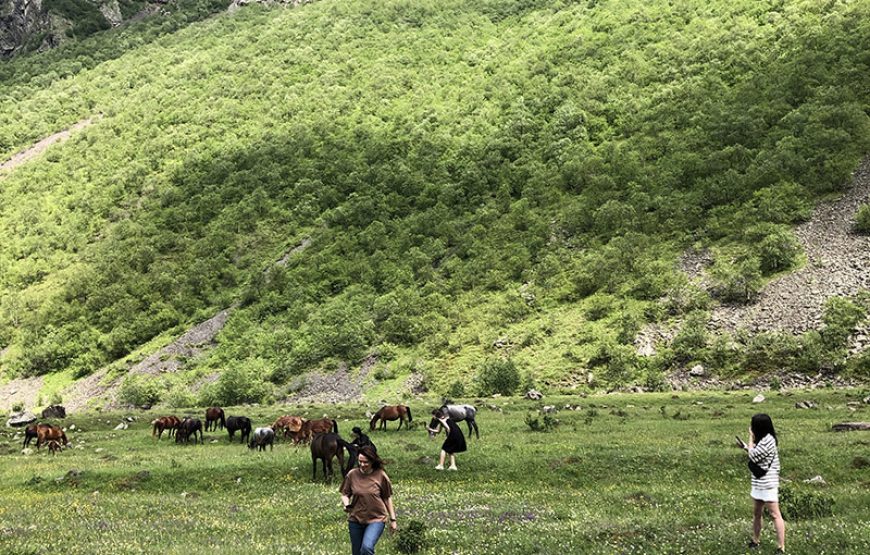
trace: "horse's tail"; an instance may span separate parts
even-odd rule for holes
[[[333,429],[333,433],[334,433],[338,434],[339,432],[337,421],[334,419],[332,419]]]
[[[370,431],[374,431],[378,420],[379,419],[380,411],[378,411],[372,418],[370,421]]]
[[[156,436],[157,432],[157,419],[151,422],[151,423],[153,427],[152,433],[152,437]]]
[[[224,429],[226,427],[226,423],[224,411],[222,410],[221,409],[220,416],[220,423],[221,429]]]
[[[412,422],[412,417],[410,405],[405,407],[406,408],[408,416],[408,421],[411,422]]]

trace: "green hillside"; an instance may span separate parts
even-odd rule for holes
[[[870,3],[839,1],[532,1],[324,0],[294,9],[251,7],[162,33],[150,27],[96,34],[75,49],[25,56],[0,69],[0,160],[86,117],[94,123],[42,156],[0,177],[0,358],[5,374],[21,376],[67,371],[79,377],[168,339],[225,308],[237,305],[211,354],[188,365],[198,374],[231,368],[253,369],[281,390],[297,375],[345,360],[353,366],[374,352],[382,378],[421,373],[436,392],[473,387],[478,369],[515,365],[523,378],[555,389],[573,386],[591,370],[602,384],[655,383],[672,366],[700,359],[716,371],[733,372],[743,354],[715,349],[707,338],[684,337],[683,347],[641,361],[630,343],[643,324],[702,311],[713,301],[676,270],[675,259],[687,246],[712,247],[723,300],[745,300],[768,277],[801,263],[789,225],[806,218],[814,201],[841,190],[870,145]],[[813,337],[817,351],[789,363],[807,371],[842,351],[842,338],[830,331]],[[90,62],[76,60],[87,46]]]

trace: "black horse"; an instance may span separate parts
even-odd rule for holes
[[[318,458],[323,461],[323,469],[324,477],[327,481],[332,477],[333,471],[333,466],[332,462],[333,458],[337,458],[343,478],[353,466],[353,462],[356,458],[357,452],[357,447],[343,440],[338,434],[332,433],[322,433],[315,435],[311,442],[312,470],[312,480],[316,480],[317,462]],[[346,449],[350,455],[347,466],[345,466],[344,457],[344,449]]]
[[[469,440],[473,431],[479,440],[479,431],[475,420],[476,414],[476,408],[471,405],[443,405],[432,412],[433,417],[439,418],[443,415],[451,419],[455,422],[466,421],[468,428],[468,432]],[[434,433],[429,431],[430,437],[434,437]]]
[[[231,416],[226,419],[225,426],[229,434],[229,441],[232,442],[236,431],[241,431],[240,443],[244,443],[249,440],[252,429],[252,423],[249,417],[241,416]]]
[[[201,444],[204,444],[202,423],[199,419],[185,418],[178,426],[176,432],[176,443],[188,443],[192,434],[194,443],[195,445],[197,442],[197,431],[199,434],[199,440]]]

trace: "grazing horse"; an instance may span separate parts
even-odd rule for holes
[[[161,439],[163,432],[168,430],[168,437],[172,437],[175,433],[176,429],[181,421],[178,417],[172,415],[168,416],[160,417],[151,422],[153,428],[152,437],[156,436],[158,440]]]
[[[236,431],[241,431],[240,443],[246,443],[250,438],[252,428],[252,424],[250,418],[243,416],[229,416],[226,421],[226,428],[229,434],[229,441],[232,442]]]
[[[313,438],[310,445],[313,466],[312,473],[312,480],[316,480],[317,462],[318,458],[323,461],[323,471],[325,480],[329,480],[333,474],[333,467],[332,462],[333,458],[337,458],[343,477],[346,476],[347,472],[352,468],[353,462],[356,458],[357,448],[353,445],[345,441],[336,433],[320,433]],[[347,466],[345,466],[344,457],[344,449],[347,449],[350,456]]]
[[[49,440],[47,443],[48,448],[51,455],[55,455],[57,452],[61,450],[61,446],[59,442],[56,440]]]
[[[32,440],[38,437],[37,430],[39,426],[48,426],[45,424],[32,424],[25,429],[25,432],[23,446],[25,448],[30,444]]]
[[[412,422],[412,417],[410,407],[402,405],[397,405],[393,406],[385,406],[378,410],[370,421],[370,431],[374,431],[379,419],[380,421],[382,430],[386,431],[387,427],[387,420],[392,421],[399,420],[399,425],[397,431],[401,429],[403,422],[408,429],[408,423]]]
[[[51,425],[41,425],[43,424],[37,426],[36,433],[37,431],[37,440],[36,444],[39,451],[41,445],[49,441],[56,440],[62,440],[63,445],[67,445],[68,441],[64,432],[60,427]]]
[[[204,444],[202,424],[200,419],[186,418],[178,424],[176,435],[176,444],[181,443],[189,443],[190,436],[192,435],[194,440],[195,445],[197,442],[197,431],[199,434],[199,440],[201,444]]]
[[[338,434],[338,427],[337,422],[333,419],[324,418],[315,420],[305,420],[302,425],[301,429],[293,437],[295,443],[308,442],[312,440],[316,435],[330,432]]]
[[[211,407],[206,410],[205,417],[205,431],[218,430],[218,424],[220,425],[220,429],[224,429],[226,423],[223,409],[219,407]]]
[[[304,421],[303,417],[286,415],[280,417],[273,423],[271,427],[277,434],[279,430],[283,430],[283,436],[285,439],[291,434],[297,434],[302,428]]]
[[[270,450],[273,450],[275,435],[274,430],[270,427],[261,427],[254,430],[253,437],[249,444],[249,449],[257,448],[260,451],[265,451],[266,444],[270,446]]]
[[[476,408],[471,405],[443,405],[432,412],[433,417],[438,418],[444,415],[456,422],[465,420],[467,422],[469,439],[471,439],[472,429],[479,440],[479,431],[475,420],[476,414]],[[429,433],[430,437],[434,437],[434,433],[430,429]]]

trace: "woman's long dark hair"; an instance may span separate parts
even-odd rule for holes
[[[770,416],[766,414],[761,413],[753,416],[751,420],[751,428],[754,438],[756,444],[768,434],[772,436],[777,443],[779,442]]]
[[[361,455],[365,456],[371,464],[371,468],[374,470],[382,469],[384,465],[383,460],[379,458],[377,454],[371,445],[365,445],[359,449],[358,456]]]

